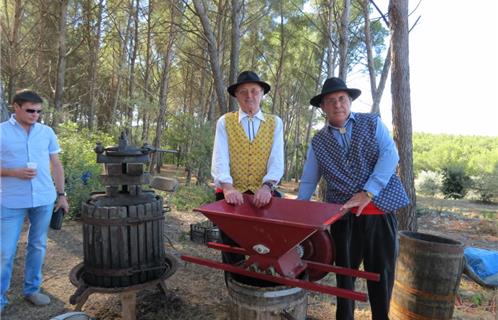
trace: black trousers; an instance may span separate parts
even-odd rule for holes
[[[380,274],[380,282],[367,281],[367,287],[373,320],[387,320],[394,281],[395,264],[398,250],[397,229],[397,220],[395,214],[371,215],[362,215],[358,218],[352,214],[348,214],[337,222],[331,225],[331,233],[336,246],[336,265],[356,269],[364,262],[364,270]],[[354,319],[354,311],[355,305],[353,300],[337,298],[336,320],[349,320]],[[354,289],[355,278],[337,275],[337,281],[338,287],[350,290]]]
[[[262,287],[266,287],[278,285],[274,283],[237,274],[225,272],[225,281],[227,281],[227,276],[229,273],[231,277],[238,282],[250,285]],[[245,259],[245,255],[233,253],[225,252],[221,251],[222,258],[222,262],[227,264],[236,265],[242,263]],[[237,243],[227,235],[220,228],[220,234],[221,242],[228,245],[238,247],[240,246]],[[223,192],[215,194],[217,201],[225,198]],[[278,197],[282,197],[282,195],[277,191],[273,193],[273,196]],[[251,194],[253,192],[246,192]]]

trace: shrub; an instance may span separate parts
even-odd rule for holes
[[[180,186],[177,191],[171,198],[171,203],[175,206],[177,210],[184,211],[189,211],[202,205],[208,203],[215,201],[214,191],[213,189],[203,185],[191,185],[189,186]]]
[[[80,211],[82,202],[88,199],[91,192],[98,191],[103,191],[103,187],[100,181],[100,175],[102,171],[102,164],[96,163],[96,153],[93,151],[97,141],[101,141],[105,145],[110,145],[114,142],[110,136],[97,132],[91,132],[87,129],[78,127],[76,123],[69,122],[60,125],[58,133],[58,138],[62,149],[61,158],[65,174],[65,189],[68,194],[68,199],[70,206],[69,218],[76,216]]]
[[[493,199],[498,199],[498,170],[495,170],[495,172],[491,173],[484,172],[483,174],[473,177],[472,178],[473,183],[472,184],[472,189],[476,192],[479,197],[479,200],[485,202],[492,202]]]
[[[421,194],[429,196],[433,196],[439,192],[440,192],[442,184],[442,176],[440,173],[433,171],[421,171],[415,180],[415,185],[417,192],[421,193]]]
[[[442,170],[443,181],[442,182],[442,191],[446,198],[459,199],[465,197],[466,194],[471,185],[471,179],[466,173],[464,168],[460,166],[448,166]]]

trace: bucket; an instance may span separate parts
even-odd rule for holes
[[[396,266],[394,287],[390,307],[389,319],[400,320],[452,319],[454,304],[464,264],[463,255],[464,245],[458,241],[434,235],[407,231],[400,231],[400,248]]]
[[[227,286],[230,300],[229,313],[229,319],[236,320],[272,320],[291,319],[302,320],[306,319],[307,309],[307,292],[300,288],[289,287],[285,286],[263,287],[253,286],[241,283],[228,276],[227,279]]]

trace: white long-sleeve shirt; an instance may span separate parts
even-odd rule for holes
[[[212,159],[211,172],[213,178],[216,186],[220,187],[222,183],[228,183],[233,184],[233,180],[230,174],[230,158],[227,131],[226,132],[225,114],[217,120],[215,139],[214,143]],[[282,177],[284,172],[284,152],[283,129],[283,121],[277,116],[275,116],[275,127],[273,139],[273,143],[267,165],[267,172],[263,179],[262,183],[266,181],[274,181],[278,183]],[[248,115],[241,110],[238,111],[239,121],[242,125],[247,136],[252,141],[259,131],[261,121],[265,121],[265,117],[261,110],[253,116],[252,125]]]

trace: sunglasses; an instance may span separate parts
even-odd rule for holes
[[[42,111],[40,108],[40,110],[30,109],[24,109],[24,111],[31,114],[35,113],[39,114],[43,112]]]

